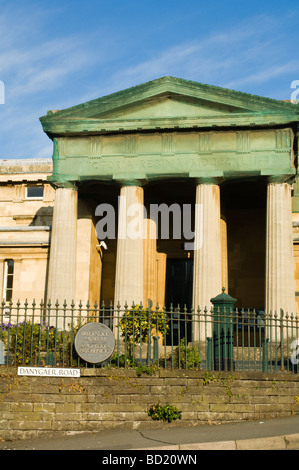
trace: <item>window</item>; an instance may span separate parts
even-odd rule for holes
[[[4,261],[4,276],[3,295],[3,299],[5,302],[9,302],[12,300],[13,284],[14,265],[14,261],[11,259],[9,259]]]
[[[44,194],[44,187],[42,186],[27,186],[26,191],[26,199],[42,199]]]

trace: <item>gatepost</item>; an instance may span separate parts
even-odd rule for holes
[[[234,306],[237,300],[229,295],[225,293],[225,288],[223,287],[221,294],[210,300],[214,307],[213,328],[214,358],[214,366],[215,370],[234,370],[233,355],[233,318],[234,314],[233,312]]]

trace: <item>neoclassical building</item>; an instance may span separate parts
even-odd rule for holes
[[[210,306],[210,299],[220,293],[223,285],[236,300],[239,307],[294,312],[298,311],[299,291],[299,192],[297,186],[299,106],[293,103],[275,100],[171,77],[164,77],[159,79],[63,110],[52,110],[40,119],[43,130],[53,142],[53,159],[2,161],[0,165],[0,285],[2,296],[6,301],[29,299],[75,302],[136,303],[167,305]],[[130,223],[134,235],[129,237],[126,228]]]

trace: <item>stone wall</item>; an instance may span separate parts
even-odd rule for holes
[[[52,160],[44,159],[22,159],[18,160],[0,160],[0,283],[1,301],[4,296],[3,290],[4,286],[4,264],[6,259],[14,259],[14,270],[12,300],[15,304],[19,299],[23,302],[26,298],[30,304],[35,299],[38,303],[45,298],[45,289],[47,274],[48,255],[49,251],[53,209],[55,196],[55,191],[47,181],[47,177],[52,174]],[[32,185],[44,186],[43,198],[27,198],[26,188]]]
[[[69,433],[92,432],[106,429],[121,428],[126,429],[159,428],[167,426],[189,426],[246,420],[258,420],[286,416],[299,413],[299,376],[295,374],[225,373],[197,371],[158,371],[151,375],[143,373],[140,377],[135,370],[103,369],[81,369],[81,378],[36,377],[18,376],[16,368],[8,368],[3,365],[0,369],[0,437],[3,441],[55,435]],[[182,419],[168,423],[152,420],[147,414],[148,409],[157,402],[176,406],[182,414]]]

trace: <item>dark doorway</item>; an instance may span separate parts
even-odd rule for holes
[[[172,314],[169,314],[170,318],[170,330],[166,339],[167,344],[178,344],[181,339],[185,339],[186,343],[191,340],[191,332],[192,328],[190,312],[192,305],[193,264],[193,259],[167,259],[166,274],[165,304],[168,313],[172,307]]]
[[[266,212],[267,184],[261,177],[255,180],[230,182],[223,185],[222,190],[222,198],[223,214],[227,223],[228,275],[228,284],[229,294],[233,297],[237,299],[236,307],[263,310],[265,302],[265,270],[266,248]]]
[[[166,290],[165,294],[166,304],[166,308],[169,309],[172,303],[174,309],[179,306],[182,312],[186,304],[187,310],[190,311],[192,304],[192,294],[193,272],[193,259],[167,259],[166,276]]]

